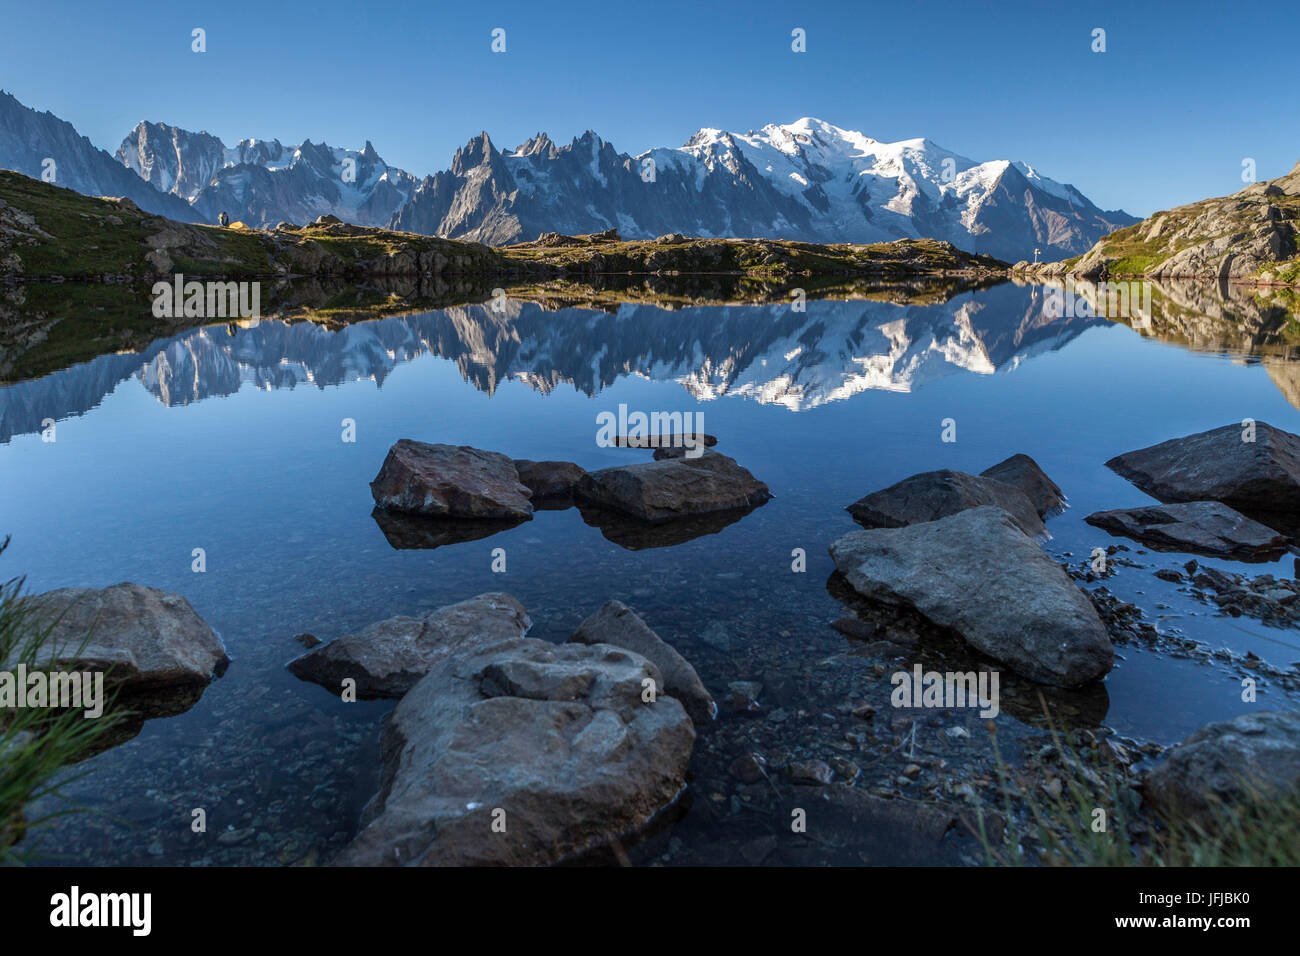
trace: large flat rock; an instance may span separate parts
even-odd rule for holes
[[[522,604],[510,594],[490,592],[438,609],[419,617],[399,616],[379,621],[357,632],[319,646],[289,662],[288,669],[297,676],[339,693],[345,679],[354,679],[358,698],[366,699],[398,697],[410,690],[437,661],[472,647],[524,637],[532,622]]]
[[[1276,557],[1288,544],[1285,536],[1218,501],[1197,501],[1097,512],[1085,517],[1088,523],[1114,533],[1124,535],[1162,550],[1188,551],[1211,556],[1238,558],[1246,560]]]
[[[1300,437],[1262,422],[1256,422],[1253,442],[1242,440],[1247,431],[1237,423],[1161,443],[1111,458],[1106,465],[1157,499],[1166,502],[1217,500],[1247,514],[1275,512],[1293,515],[1300,511]]]
[[[1070,687],[1100,678],[1112,668],[1114,652],[1109,637],[1090,600],[1004,510],[984,505],[931,522],[851,532],[834,542],[829,550],[837,568],[856,591],[873,600],[914,607],[937,625],[953,629],[975,648],[1030,679],[1050,685]]]
[[[110,683],[127,692],[145,691],[207,684],[224,670],[230,659],[221,639],[182,596],[128,582],[105,588],[65,588],[28,597],[37,621],[50,627],[49,635],[35,663],[39,666],[70,670],[105,672]]]
[[[658,636],[631,608],[617,600],[610,600],[583,622],[569,639],[572,643],[593,644],[606,644],[632,651],[646,658],[661,671],[664,683],[661,690],[681,701],[693,721],[698,724],[710,722],[716,715],[718,708],[692,665],[674,648]]]
[[[529,488],[520,482],[515,463],[507,456],[466,446],[426,443],[402,438],[391,447],[378,475],[370,484],[377,507],[389,511],[444,518],[519,519],[531,517],[533,512]]]
[[[768,487],[732,459],[717,452],[706,451],[698,458],[683,457],[608,468],[588,473],[577,485],[576,494],[581,501],[626,514],[646,522],[659,523],[686,517],[755,507],[772,498]]]
[[[608,645],[554,644],[526,638],[469,649],[438,662],[384,720],[382,786],[364,813],[361,831],[336,862],[342,865],[546,865],[597,849],[641,828],[680,795],[695,738],[694,726],[680,703],[665,695],[648,704],[641,699],[645,680],[663,686],[660,671],[642,656]]]
[[[1032,536],[1045,536],[1047,532],[1033,503],[1020,489],[996,479],[946,469],[916,474],[889,487],[869,494],[846,508],[857,522],[868,528],[894,528],[933,521],[979,506],[995,506],[1008,513],[1024,532]]]
[[[1169,819],[1212,825],[1218,815],[1255,800],[1273,799],[1300,790],[1300,712],[1263,711],[1204,726],[1168,752],[1163,762],[1147,773],[1143,780],[1143,791],[1147,801]]]

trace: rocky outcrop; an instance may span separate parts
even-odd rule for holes
[[[1142,785],[1146,800],[1170,821],[1212,826],[1218,817],[1252,801],[1274,799],[1300,791],[1300,713],[1265,711],[1241,716],[1201,728],[1168,752],[1164,761],[1145,775]]]
[[[479,642],[439,661],[386,718],[382,737],[383,767],[380,789],[365,811],[360,832],[335,862],[344,865],[546,865],[594,850],[642,827],[681,794],[695,738],[693,724],[678,700],[660,694],[652,703],[643,699],[644,682],[664,683],[659,669],[639,655],[603,644],[553,644],[526,638],[493,644]]]
[[[912,607],[940,626],[953,629],[975,648],[1032,680],[1056,686],[1076,686],[1103,676],[1113,665],[1113,647],[1092,603],[1004,510],[984,505],[927,523],[850,532],[831,544],[830,552],[838,570],[857,592],[873,600]]]
[[[695,724],[710,722],[717,714],[717,706],[693,667],[677,650],[659,637],[631,608],[617,600],[610,600],[582,623],[569,639],[571,643],[611,645],[635,652],[650,661],[661,671],[664,683],[661,690],[680,701]]]
[[[571,462],[563,461],[535,461],[524,459],[517,459],[514,463],[517,470],[519,481],[528,488],[534,505],[547,501],[566,501],[571,499],[576,486],[586,473],[581,467]]]
[[[421,617],[398,616],[371,624],[362,630],[318,646],[288,663],[288,668],[294,675],[340,693],[345,680],[354,680],[358,699],[399,697],[413,687],[434,664],[452,654],[480,644],[497,643],[525,636],[532,623],[523,606],[509,594],[492,592],[434,610]]]
[[[1051,480],[1034,459],[1025,454],[1016,454],[980,473],[982,477],[990,478],[1014,486],[1028,498],[1040,517],[1045,518],[1062,512],[1068,504],[1059,486]]]
[[[929,522],[980,506],[994,506],[1009,514],[1023,532],[1032,536],[1045,536],[1047,532],[1033,503],[1020,489],[999,480],[945,469],[917,474],[886,488],[863,497],[846,508],[857,522],[868,528],[897,528],[918,523]]]
[[[128,582],[101,589],[65,588],[28,597],[37,620],[50,626],[50,633],[34,664],[39,667],[104,672],[108,681],[128,694],[207,684],[224,670],[230,659],[219,636],[195,611],[184,597]]]
[[[1197,501],[1099,512],[1087,516],[1085,520],[1096,527],[1140,541],[1160,550],[1187,551],[1204,555],[1259,560],[1278,557],[1288,544],[1285,536],[1217,501]]]
[[[687,517],[756,507],[771,499],[769,488],[731,458],[706,449],[698,458],[683,457],[608,468],[587,474],[577,486],[576,495],[583,502],[626,514],[646,522],[659,523]]]
[[[1249,515],[1300,512],[1300,437],[1259,421],[1252,428],[1233,424],[1118,455],[1105,464],[1155,498],[1166,502],[1219,501]]]
[[[519,519],[530,517],[533,511],[529,488],[520,482],[515,463],[507,456],[470,447],[425,443],[402,438],[391,447],[378,475],[371,483],[371,491],[378,507],[387,511],[443,518]]]

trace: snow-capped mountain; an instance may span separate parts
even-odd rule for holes
[[[296,147],[286,147],[277,140],[243,140],[229,148],[218,138],[205,132],[196,133],[161,123],[142,122],[124,140],[116,153],[120,163],[159,190],[186,200],[204,221],[213,221],[223,210],[233,219],[255,226],[268,226],[283,220],[301,224],[326,213],[366,226],[384,226],[415,190],[417,179],[404,171],[385,164],[369,141],[359,152],[306,141]]]
[[[679,148],[655,148],[636,156],[621,154],[591,131],[561,147],[541,133],[515,150],[498,151],[484,132],[456,153],[450,170],[424,179],[407,204],[391,219],[392,228],[498,244],[532,239],[544,231],[580,233],[617,229],[624,238],[649,238],[675,231],[690,235],[784,238],[820,242],[874,242],[914,236],[947,240],[961,248],[1007,260],[1032,259],[1036,247],[1045,260],[1082,252],[1104,234],[1137,221],[1122,211],[1101,211],[1075,188],[1048,179],[1026,164],[1002,160],[978,163],[922,138],[887,144],[809,117],[787,125],[770,125],[743,135],[703,128]]]
[[[806,313],[797,313],[783,303],[761,306],[700,306],[670,311],[644,304],[625,304],[612,313],[582,308],[551,311],[513,299],[500,314],[486,303],[363,322],[332,330],[307,322],[262,321],[254,328],[204,327],[159,340],[139,352],[117,352],[29,381],[0,388],[0,441],[40,429],[42,420],[85,413],[125,382],[134,378],[165,405],[181,405],[234,393],[250,382],[258,388],[324,387],[365,379],[382,385],[393,368],[429,353],[455,363],[464,379],[488,395],[510,379],[546,394],[564,384],[592,397],[628,375],[678,383],[699,402],[739,397],[799,412],[872,390],[907,392],[954,373],[990,374],[1017,367],[1030,356],[1062,347],[1103,318],[1059,316],[1046,309],[1042,289],[1006,284],[932,305],[903,305],[871,300],[812,300]]]
[[[0,168],[11,169],[39,180],[48,169],[53,183],[87,195],[128,197],[147,212],[189,222],[197,221],[198,216],[185,202],[151,188],[127,170],[108,153],[96,147],[70,124],[48,112],[40,113],[25,106],[10,94],[0,91]]]

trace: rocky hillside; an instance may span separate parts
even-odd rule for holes
[[[921,273],[989,276],[1005,272],[1005,263],[959,251],[950,244],[925,239],[866,245],[821,245],[767,240],[703,239],[670,234],[654,240],[625,242],[614,232],[583,236],[545,235],[535,242],[498,249],[479,244],[345,224],[333,217],[322,217],[304,227],[286,223],[269,230],[250,229],[238,222],[228,229],[182,223],[145,213],[129,199],[91,198],[7,171],[0,171],[0,278],[130,281],[184,274],[235,277],[341,276],[350,278],[403,276],[490,275],[510,279],[597,276],[618,273],[732,273],[771,279],[796,276],[895,277]]]
[[[1230,196],[1205,200],[1157,213],[1139,223],[1107,235],[1081,257],[1038,266],[1023,262],[1014,267],[1017,271],[1048,276],[1073,275],[1089,278],[1142,276],[1161,279],[1208,278],[1286,285],[1300,284],[1300,162],[1288,175],[1269,181],[1255,183]]]

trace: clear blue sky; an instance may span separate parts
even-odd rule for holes
[[[54,112],[110,153],[141,118],[216,133],[229,144],[248,136],[358,147],[369,138],[386,161],[420,175],[447,167],[454,149],[485,128],[498,146],[513,146],[540,129],[562,143],[590,127],[623,152],[681,143],[701,125],[745,131],[809,114],[885,141],[922,136],[977,160],[1019,159],[1078,187],[1104,208],[1122,207],[1137,215],[1241,188],[1241,159],[1255,158],[1260,179],[1287,173],[1300,157],[1300,73],[1296,53],[1300,8],[1296,0],[1084,3],[958,2],[607,2],[441,3],[434,0],[162,3],[0,0],[0,84],[29,106]],[[506,28],[507,53],[490,52],[490,30]],[[207,30],[207,53],[190,52],[192,28]],[[807,53],[790,52],[790,31],[807,30]],[[1106,29],[1107,53],[1090,51],[1094,27]]]

